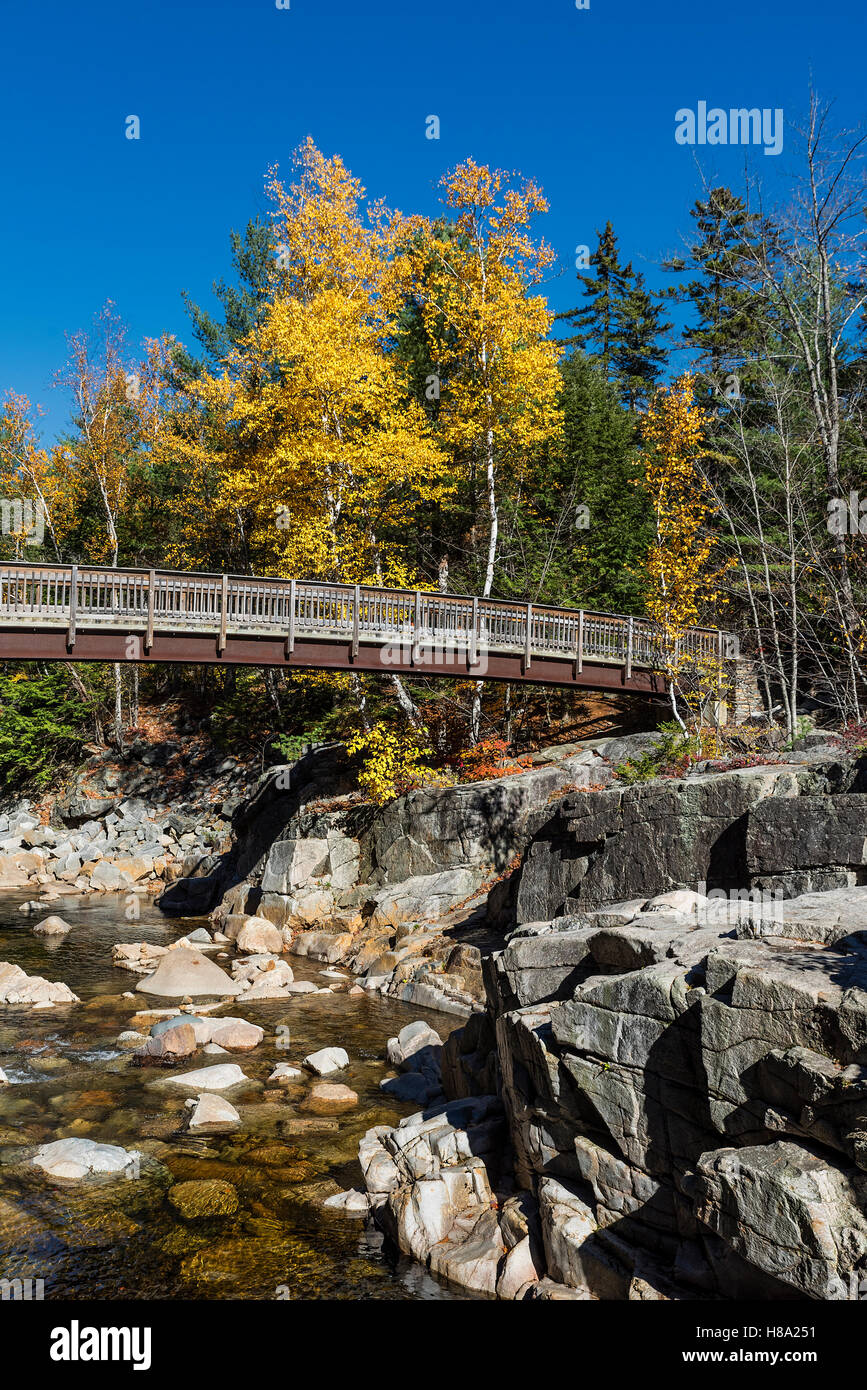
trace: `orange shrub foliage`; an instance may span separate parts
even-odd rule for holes
[[[481,781],[519,773],[530,764],[530,759],[526,755],[514,760],[509,757],[508,746],[504,740],[496,737],[489,737],[478,742],[475,746],[465,750],[449,761],[461,782]]]

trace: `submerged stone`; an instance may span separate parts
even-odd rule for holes
[[[227,1182],[215,1179],[176,1183],[168,1192],[168,1202],[186,1221],[233,1215],[238,1209],[238,1195],[234,1186]]]

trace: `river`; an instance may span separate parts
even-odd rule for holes
[[[400,1005],[375,994],[297,994],[288,1001],[239,1002],[225,1011],[263,1026],[266,1039],[253,1051],[233,1058],[254,1081],[264,1083],[279,1060],[297,1064],[312,1050],[335,1044],[348,1050],[351,1066],[336,1077],[358,1093],[358,1107],[335,1117],[316,1117],[304,1105],[307,1083],[257,1092],[252,1103],[236,1102],[244,1123],[236,1133],[203,1137],[186,1134],[184,1100],[154,1086],[162,1071],[137,1067],[116,1040],[138,1008],[170,1003],[153,997],[121,998],[136,987],[138,977],[112,965],[111,948],[117,942],[145,941],[164,946],[203,922],[166,918],[153,905],[141,903],[139,920],[126,921],[126,899],[120,895],[61,900],[45,909],[62,915],[74,929],[56,942],[32,935],[36,917],[19,912],[25,892],[0,893],[0,959],[69,985],[83,1002],[42,1012],[0,1005],[0,1065],[10,1084],[0,1087],[0,1278],[42,1279],[45,1299],[270,1299],[439,1300],[460,1297],[386,1243],[370,1223],[322,1211],[321,1193],[363,1184],[356,1154],[360,1136],[374,1124],[393,1124],[418,1107],[384,1098],[378,1084],[387,1071],[385,1042],[413,1018],[426,1018],[445,1039],[459,1018]],[[189,1222],[180,1218],[161,1191],[142,1183],[92,1179],[75,1185],[49,1181],[27,1163],[33,1145],[76,1135],[140,1150],[155,1159],[179,1181],[214,1177],[230,1181],[238,1192],[239,1208],[232,1216]],[[322,965],[289,956],[296,978],[323,984]],[[178,1064],[182,1071],[208,1063],[200,1054]]]

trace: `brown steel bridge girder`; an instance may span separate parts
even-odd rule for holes
[[[289,669],[318,669],[366,672],[383,675],[397,674],[520,682],[665,697],[665,681],[657,672],[635,667],[627,680],[625,667],[585,659],[579,672],[573,658],[533,655],[528,669],[522,654],[479,652],[480,661],[472,667],[463,652],[445,655],[440,650],[426,651],[423,645],[415,661],[406,647],[397,660],[394,644],[377,645],[361,643],[357,655],[352,655],[352,642],[296,638],[293,652],[287,656],[285,639],[278,636],[228,636],[221,652],[216,634],[154,632],[151,646],[146,651],[142,632],[77,630],[73,647],[68,647],[64,629],[0,628],[0,660],[47,660],[273,666]]]

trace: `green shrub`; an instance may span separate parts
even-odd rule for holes
[[[627,785],[633,785],[683,768],[686,763],[700,751],[699,741],[684,732],[676,722],[670,721],[661,725],[659,730],[660,738],[658,742],[639,756],[625,760],[615,770],[616,778]]]
[[[67,673],[59,666],[50,668],[43,674],[34,669],[0,670],[0,787],[5,793],[26,788],[40,789],[48,783],[55,767],[77,756],[84,741],[87,712],[84,706],[70,690]]]
[[[293,762],[300,758],[310,744],[326,741],[327,736],[324,724],[316,724],[299,734],[283,733],[273,739],[272,750],[288,763]]]

